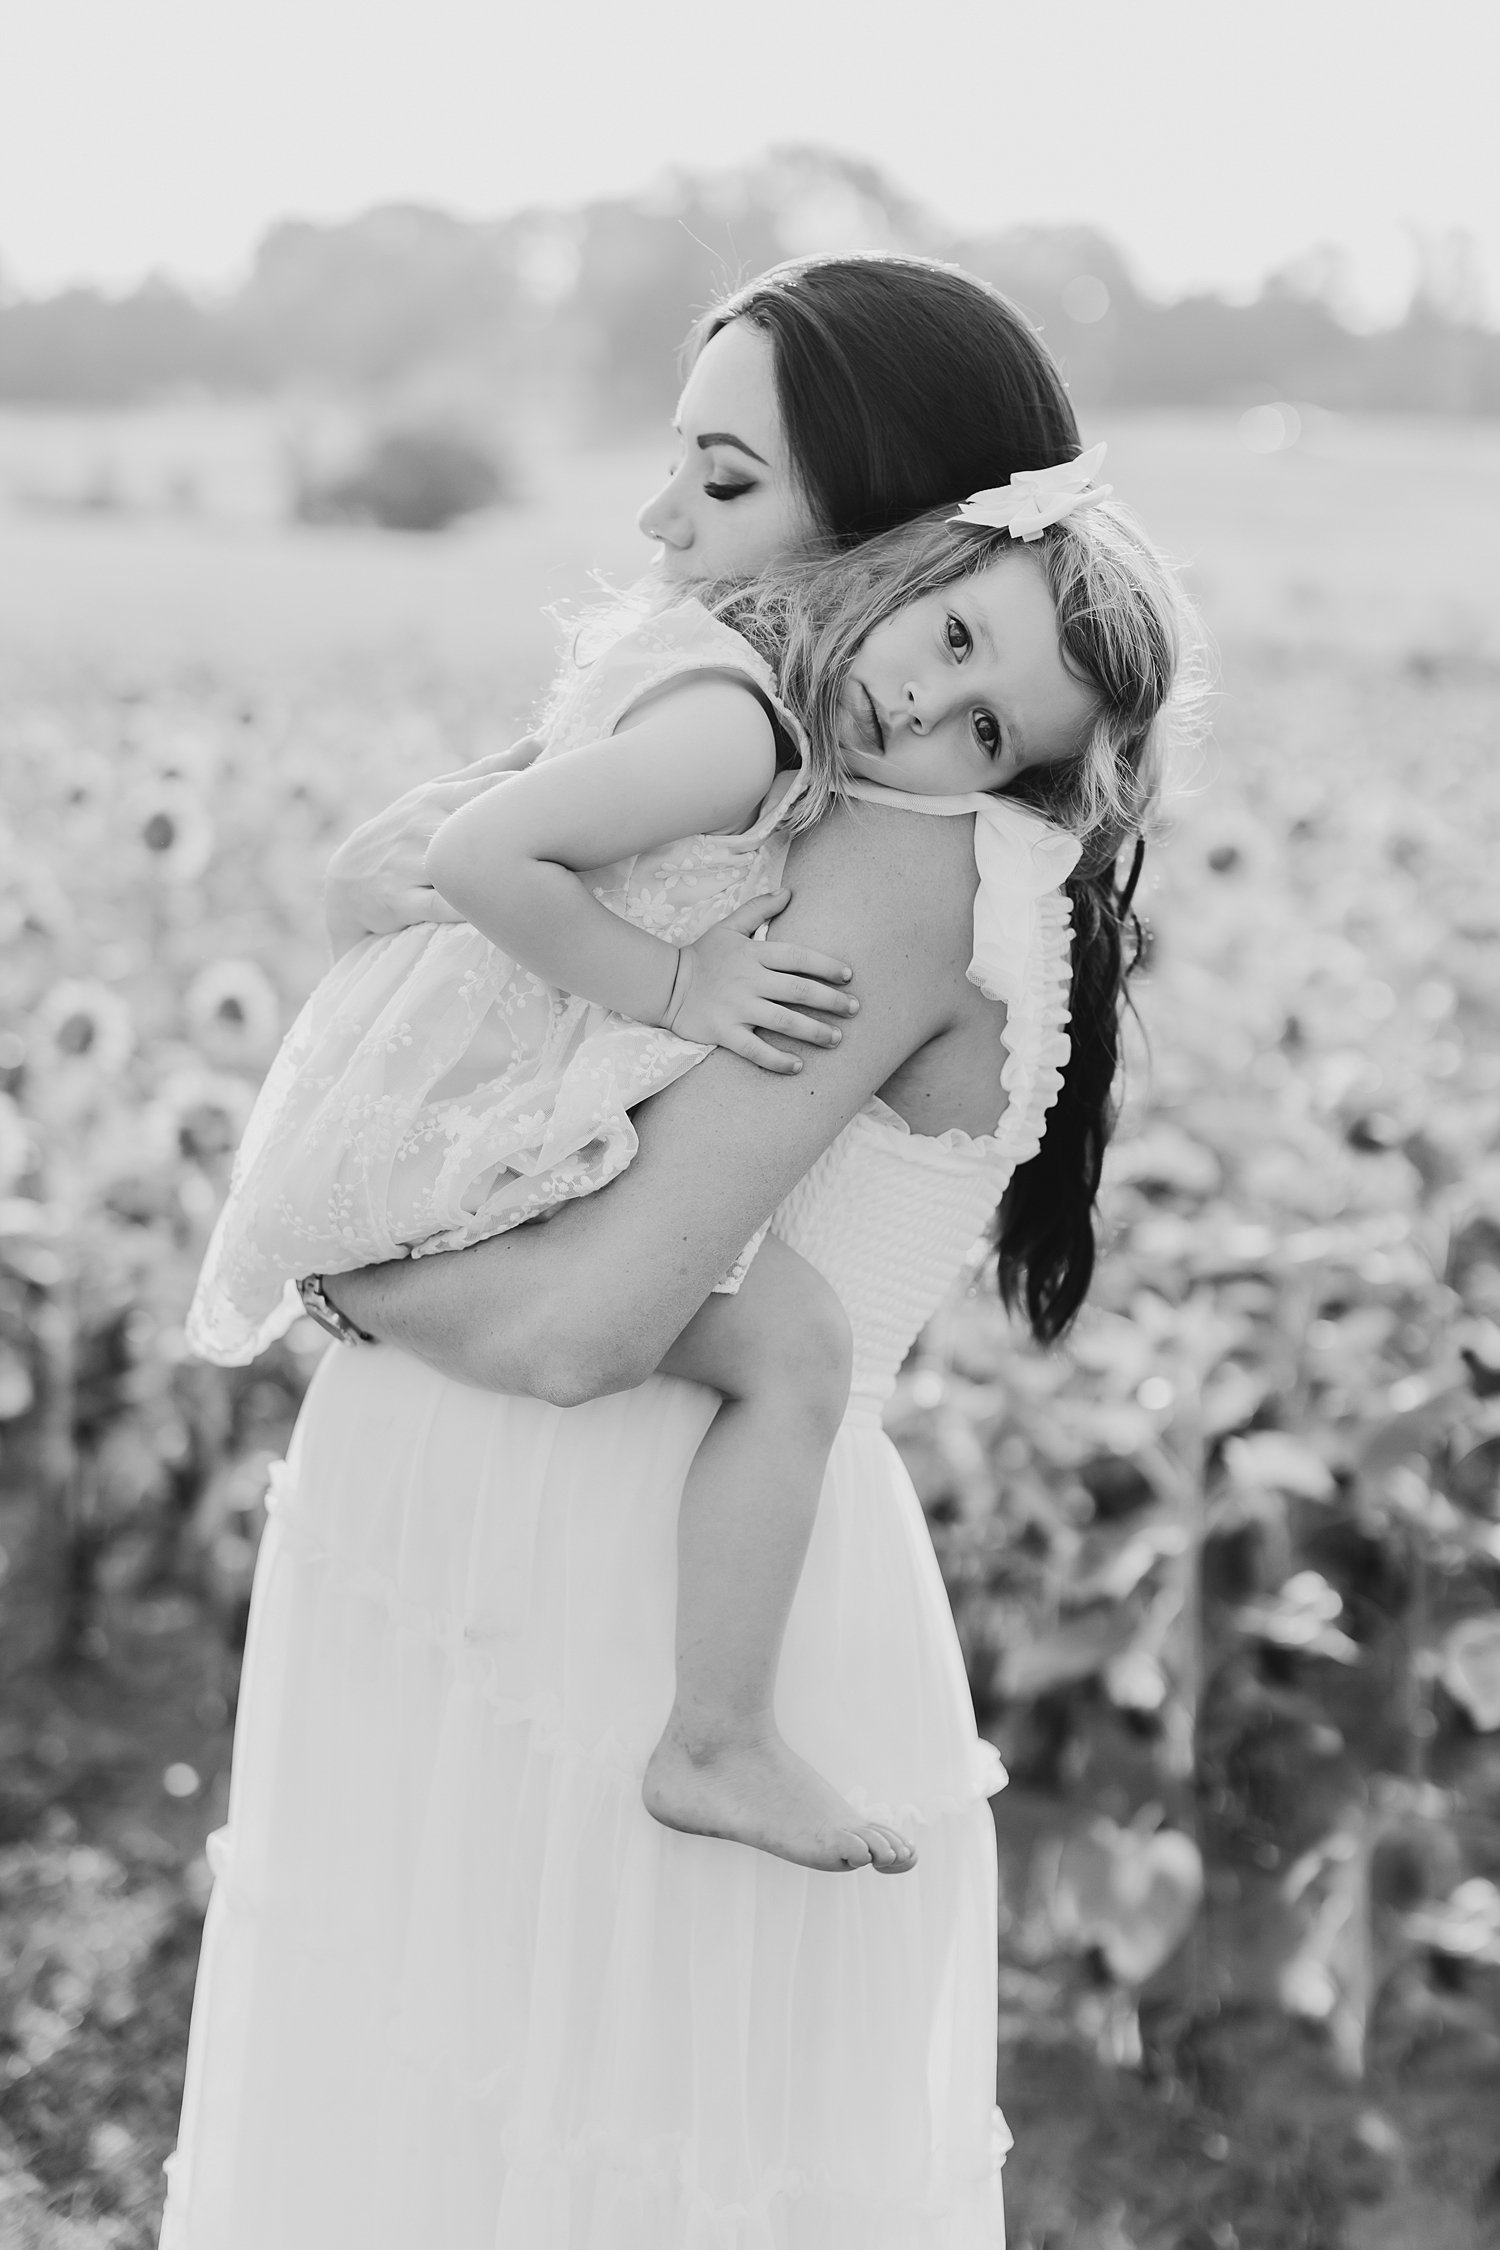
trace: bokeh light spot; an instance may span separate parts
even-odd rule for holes
[[[1082,274],[1070,279],[1061,292],[1062,308],[1069,318],[1078,324],[1092,324],[1104,319],[1110,308],[1110,293],[1103,281],[1092,275]]]
[[[1239,442],[1255,454],[1268,455],[1285,450],[1296,444],[1301,435],[1302,419],[1296,407],[1283,401],[1253,407],[1241,415],[1237,427]]]

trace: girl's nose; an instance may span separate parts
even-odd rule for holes
[[[934,714],[931,708],[931,698],[919,681],[909,681],[902,689],[902,705],[907,722],[914,733],[921,734],[927,731],[934,722]]]

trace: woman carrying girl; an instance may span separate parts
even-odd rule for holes
[[[1114,1046],[1121,915],[1112,866],[1124,832],[1149,809],[1151,740],[1173,659],[1168,589],[1139,538],[1101,507],[1065,510],[1036,543],[940,520],[805,577],[781,567],[820,536],[845,543],[1015,471],[1063,469],[1077,447],[1055,377],[1023,323],[965,277],[888,260],[787,268],[732,305],[703,348],[683,402],[684,465],[644,517],[679,584],[761,576],[734,614],[751,649],[779,660],[764,700],[731,688],[760,724],[758,782],[796,718],[846,799],[794,841],[788,944],[855,962],[863,1005],[791,1075],[709,1054],[634,1119],[641,1145],[608,1195],[569,1200],[547,1224],[332,1282],[326,1294],[350,1322],[405,1348],[331,1354],[312,1389],[261,1560],[231,1809],[200,1983],[183,2137],[165,2241],[190,2244],[437,2241],[530,2250],[993,2244],[993,1850],[983,1798],[999,1777],[978,1741],[920,1512],[878,1428],[879,1397],[1008,1182],[1001,1269],[1042,1333],[1056,1332],[1083,1293]],[[850,1886],[644,1820],[637,1792],[670,1699],[673,1519],[714,1406],[696,1384],[647,1379],[772,1212],[775,1242],[822,1270],[854,1325],[854,1373],[787,1628],[777,1712],[866,1832],[909,1828],[922,1852],[900,1885]],[[429,792],[345,856],[382,855],[371,925],[415,886],[412,847],[467,786]],[[771,1485],[752,1472],[713,1525],[698,1600],[727,1556],[801,1555],[756,1519]],[[776,1338],[779,1261],[768,1242],[707,1314],[733,1339]],[[1079,1025],[1054,1126],[1069,984],[1067,872],[1083,843],[1080,958],[1107,1004]],[[512,780],[453,825],[477,847],[457,903],[487,917],[497,807],[527,802]],[[561,806],[538,789],[521,857],[547,862]],[[880,490],[903,446],[926,485]],[[1039,792],[1075,833],[994,791]],[[966,474],[921,456],[956,439]],[[1058,1122],[1068,1128],[1054,1181],[1044,1161]],[[343,926],[371,889],[344,879]]]
[[[793,834],[851,792],[957,803],[978,815],[981,880],[971,978],[993,999],[1006,998],[1004,843],[1028,828],[986,801],[1022,787],[1087,838],[1104,817],[1133,826],[1155,790],[1151,723],[1120,733],[1121,706],[1138,714],[1173,672],[1173,595],[1165,570],[1092,477],[1103,447],[871,543],[725,596],[770,661],[696,600],[681,596],[625,634],[577,680],[535,765],[454,815],[432,842],[426,872],[467,924],[419,927],[366,942],[334,967],[288,1037],[259,1100],[189,1318],[189,1339],[208,1356],[243,1361],[286,1325],[301,1297],[316,1309],[325,1277],[407,1254],[463,1248],[608,1183],[635,1152],[629,1111],[720,1045],[772,1071],[801,1069],[761,1033],[834,1044],[840,1035],[795,1008],[854,1013],[842,963],[750,941],[786,896],[767,898]],[[677,1697],[643,1779],[646,1808],[669,1826],[758,1846],[815,1868],[907,1871],[915,1857],[906,1838],[860,1817],[780,1739],[773,1712],[776,1661],[833,1440],[848,1400],[849,1361],[837,1299],[812,1266],[773,1237],[750,1246],[764,1264],[753,1308],[735,1303],[741,1272],[720,1285],[668,1353],[661,1370],[715,1389],[725,1401],[687,1473],[679,1539]],[[1065,871],[1069,843],[1037,820],[1030,829]]]

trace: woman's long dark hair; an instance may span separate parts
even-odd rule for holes
[[[1122,882],[1115,866],[1070,878],[1066,888],[1072,911],[1072,965],[1069,1008],[1070,1053],[1038,1153],[1015,1171],[1002,1196],[996,1227],[998,1279],[1003,1302],[1013,1311],[1024,1311],[1034,1336],[1043,1343],[1056,1342],[1072,1323],[1088,1294],[1096,1259],[1095,1213],[1105,1153],[1117,1120],[1116,1089],[1129,975],[1145,954],[1145,929],[1132,904],[1145,842],[1137,836],[1129,870]]]
[[[705,315],[689,343],[697,350],[732,319],[747,319],[771,337],[781,416],[800,483],[831,546],[848,549],[1016,474],[1076,457],[1081,441],[1060,371],[1026,317],[991,287],[956,270],[912,258],[834,257],[791,261],[756,279]],[[1006,1304],[1023,1312],[1039,1341],[1055,1341],[1085,1301],[1096,1258],[1094,1217],[1105,1150],[1113,1130],[1126,980],[1140,953],[1139,927],[1114,867],[1134,824],[1105,820],[1093,832],[1068,890],[1073,912],[1070,1056],[1039,1154],[1016,1171],[1001,1203],[998,1222],[998,1281]],[[1027,792],[1048,812],[1044,775]],[[1060,640],[1069,657],[1067,615],[1059,603]],[[1083,604],[1074,622],[1086,631]]]
[[[1081,450],[1077,422],[1060,372],[1030,321],[995,289],[960,271],[924,260],[892,257],[831,257],[789,261],[768,271],[712,309],[696,327],[688,348],[694,353],[732,320],[745,319],[771,337],[781,420],[799,481],[823,532],[836,545],[853,545],[979,489],[1005,483],[1017,472],[1071,459]]]

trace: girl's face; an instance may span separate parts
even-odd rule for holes
[[[983,570],[919,598],[875,627],[857,650],[842,692],[840,744],[850,774],[908,793],[941,795],[1004,790],[1031,768],[1063,762],[1080,752],[1096,709],[1096,696],[1063,665],[1050,589],[1036,559],[1009,551]]]
[[[678,585],[719,578],[749,577],[810,543],[818,528],[798,482],[785,439],[776,391],[773,350],[768,334],[742,318],[721,329],[703,349],[682,392],[676,424],[682,451],[664,486],[644,506],[637,519],[641,532],[661,546],[660,567],[669,581]]]

